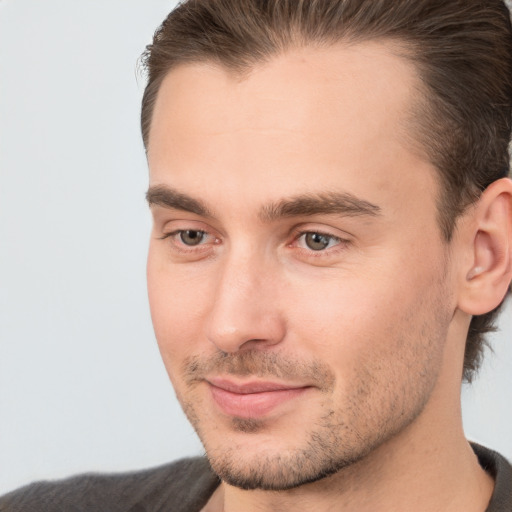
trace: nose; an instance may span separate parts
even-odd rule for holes
[[[207,337],[220,351],[227,353],[233,353],[240,350],[268,348],[281,342],[285,335],[285,322],[279,306],[277,283],[269,265],[246,258],[234,257],[223,263],[223,267],[218,277],[216,289],[212,301],[212,306],[207,324]]]

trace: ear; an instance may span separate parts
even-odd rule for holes
[[[471,211],[471,220],[465,224],[463,229],[468,231],[464,238],[469,242],[465,246],[467,256],[463,259],[466,263],[462,269],[462,285],[459,297],[459,309],[471,315],[481,315],[489,312],[500,304],[507,292],[512,278],[512,181],[506,177],[491,184],[482,194],[477,204]]]

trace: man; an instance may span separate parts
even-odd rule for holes
[[[189,0],[173,11],[158,30],[144,57],[149,79],[142,104],[142,130],[151,175],[147,197],[154,220],[148,260],[148,286],[153,322],[162,357],[184,410],[203,443],[208,458],[183,460],[162,468],[128,475],[79,477],[62,483],[33,485],[0,499],[0,510],[39,510],[334,511],[512,511],[512,466],[498,454],[465,441],[459,404],[461,379],[471,380],[480,362],[484,339],[509,289],[512,276],[512,190],[508,149],[512,128],[512,32],[509,14],[502,0],[215,0]]]

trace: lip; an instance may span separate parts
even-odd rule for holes
[[[303,394],[311,386],[296,386],[288,384],[265,381],[251,381],[239,383],[225,378],[209,378],[207,380],[213,400],[223,413],[230,416],[247,419],[263,417],[279,406]]]

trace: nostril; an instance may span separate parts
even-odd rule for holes
[[[239,315],[236,316],[236,324],[232,320],[229,325],[227,320],[217,311],[217,316],[213,315],[208,326],[207,337],[221,352],[231,353],[243,350],[272,345],[280,342],[284,336],[284,323],[279,315],[275,315],[272,319],[267,315],[253,315],[248,312],[243,316]]]

